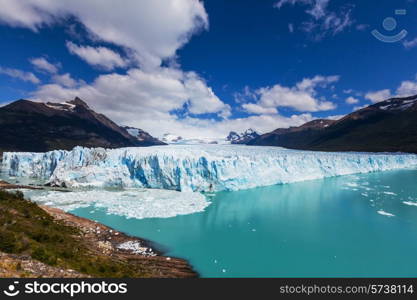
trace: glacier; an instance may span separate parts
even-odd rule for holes
[[[137,188],[160,189],[193,192],[212,192],[237,190],[345,175],[392,170],[417,166],[417,155],[396,153],[333,153],[291,150],[275,147],[265,147],[234,145],[170,145],[144,148],[130,148],[110,149],[77,147],[70,151],[57,150],[45,153],[27,153],[7,152],[3,154],[2,170],[7,176],[36,178],[55,186],[62,186],[74,188],[92,187],[99,188]]]

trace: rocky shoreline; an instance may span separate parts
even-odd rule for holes
[[[82,234],[81,238],[88,244],[89,248],[94,250],[99,254],[107,255],[125,261],[137,261],[158,270],[158,277],[167,277],[186,278],[197,277],[198,275],[186,261],[181,259],[163,256],[161,252],[156,249],[153,249],[150,242],[145,240],[130,236],[99,223],[67,213],[59,209],[45,206],[41,206],[46,212],[54,217],[54,219],[62,221],[67,225],[78,228]],[[132,247],[119,247],[122,245],[132,245]]]
[[[11,184],[5,181],[0,180],[0,189],[8,190],[9,189],[26,189],[37,190],[41,190],[44,188],[40,187],[33,186],[27,185],[23,185]]]
[[[67,213],[59,209],[46,206],[38,206],[55,220],[68,226],[76,229],[78,233],[75,238],[86,247],[95,255],[107,257],[115,261],[121,261],[147,271],[151,278],[189,278],[198,277],[198,273],[194,271],[187,261],[181,259],[163,256],[162,252],[153,248],[152,243],[146,240],[130,236],[99,223]],[[0,251],[0,277],[40,277],[87,278],[92,276],[72,270],[59,268],[47,265],[41,262],[37,261],[26,255],[7,254]],[[0,190],[15,189],[42,189],[42,187],[14,185],[0,180]]]

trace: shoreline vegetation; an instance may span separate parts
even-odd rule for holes
[[[151,242],[138,238],[132,237],[97,222],[75,216],[55,208],[42,206],[25,199],[21,192],[12,192],[6,190],[21,188],[39,189],[41,187],[13,185],[0,180],[0,277],[84,278],[94,277],[101,278],[107,277],[118,278],[191,278],[199,276],[185,260],[163,256],[158,250],[153,249]]]

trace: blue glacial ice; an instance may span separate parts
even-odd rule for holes
[[[289,150],[275,147],[255,147],[235,145],[171,145],[145,148],[133,148],[109,149],[97,148],[93,149],[77,147],[70,151],[53,151],[45,153],[4,153],[2,167],[8,176],[36,178],[57,186],[76,187],[92,187],[143,188],[201,192],[210,191],[235,190],[324,178],[328,177],[390,170],[417,166],[417,155],[410,154],[370,153],[331,153]]]

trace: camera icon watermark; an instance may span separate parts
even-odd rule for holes
[[[18,281],[14,281],[14,283],[9,285],[7,289],[2,292],[7,296],[12,297],[17,296],[20,292],[16,287],[19,283]]]
[[[394,43],[398,42],[402,40],[408,35],[408,31],[404,29],[399,32],[398,34],[392,35],[386,35],[380,32],[376,29],[375,29],[371,32],[374,37],[382,42],[387,43]],[[396,19],[392,17],[388,17],[384,19],[382,24],[384,29],[388,32],[392,32],[396,29],[398,24]],[[407,14],[407,10],[403,9],[398,9],[396,10],[395,11],[395,15],[403,16]]]

